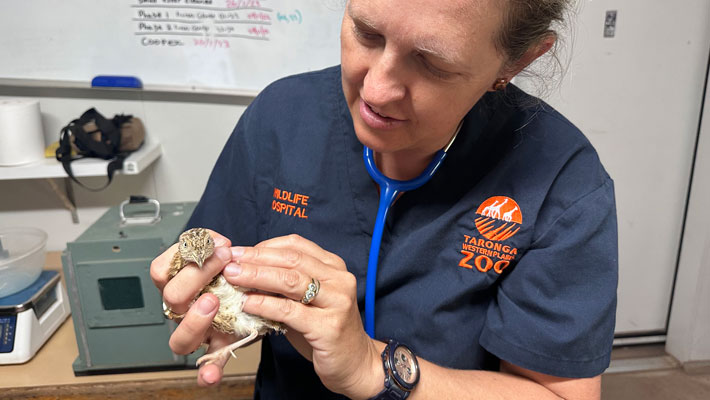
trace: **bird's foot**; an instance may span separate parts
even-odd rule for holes
[[[223,366],[225,365],[230,355],[236,359],[236,355],[233,351],[250,342],[258,336],[258,332],[255,330],[250,333],[250,335],[240,340],[214,352],[206,354],[198,359],[196,363],[198,367],[209,364],[215,364]]]
[[[215,352],[206,354],[199,358],[196,363],[199,368],[203,365],[213,364],[217,364],[219,366],[224,366],[230,356],[235,354],[228,348],[224,348]]]

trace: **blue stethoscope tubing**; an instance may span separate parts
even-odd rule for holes
[[[461,122],[447,146],[436,153],[424,171],[416,178],[405,181],[388,178],[376,167],[372,150],[364,145],[363,156],[365,166],[370,176],[380,186],[380,196],[378,210],[370,246],[366,282],[365,305],[365,330],[370,337],[374,338],[375,332],[375,289],[377,274],[379,253],[386,217],[391,206],[400,193],[416,189],[428,182],[441,165],[446,157],[447,152],[457,135],[461,126]]]

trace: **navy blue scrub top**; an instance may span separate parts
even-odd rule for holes
[[[613,184],[590,143],[576,127],[549,106],[509,84],[505,92],[488,92],[470,111],[440,170],[421,188],[404,194],[393,206],[386,224],[379,260],[376,296],[376,339],[394,338],[409,345],[419,357],[449,368],[498,370],[499,358],[531,370],[562,377],[588,377],[600,374],[609,364],[615,319],[617,278],[617,234]],[[211,228],[229,237],[234,245],[252,245],[269,238],[296,233],[343,258],[358,282],[357,293],[359,309],[364,310],[365,282],[369,248],[379,201],[378,192],[362,161],[363,145],[357,140],[341,86],[340,66],[286,78],[267,87],[246,110],[218,159],[204,193],[188,225]],[[311,363],[298,354],[281,334],[264,337],[255,393],[256,398],[340,398],[321,385]]]

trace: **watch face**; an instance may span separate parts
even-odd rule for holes
[[[408,348],[399,345],[395,350],[393,354],[394,364],[393,368],[400,379],[409,386],[416,383],[419,375],[418,366],[414,356]]]

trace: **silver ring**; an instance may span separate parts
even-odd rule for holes
[[[301,300],[301,303],[308,304],[316,297],[319,292],[320,287],[320,283],[316,278],[312,278]]]

